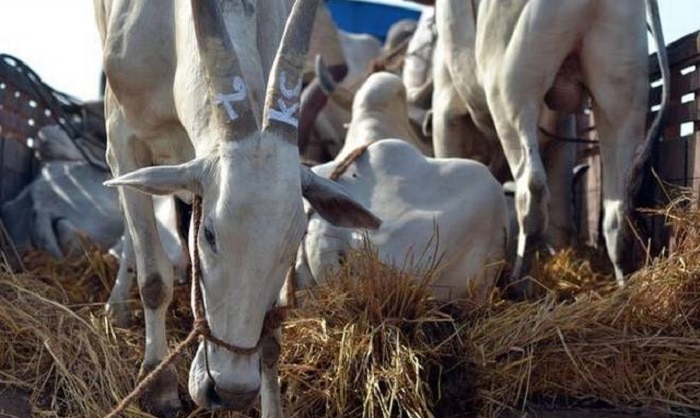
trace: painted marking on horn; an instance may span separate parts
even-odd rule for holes
[[[278,98],[277,103],[278,109],[274,108],[269,108],[268,119],[271,120],[275,120],[287,124],[296,128],[298,127],[298,119],[295,114],[299,108],[299,98],[301,91],[301,79],[291,88],[287,88],[287,73],[282,71],[280,75],[279,85],[279,89],[283,97]],[[287,103],[291,101],[291,105]]]
[[[230,94],[216,94],[214,98],[214,103],[217,105],[223,105],[230,120],[235,121],[239,116],[233,107],[233,103],[244,101],[246,97],[246,87],[242,77],[236,76],[233,81],[232,85],[234,92]]]

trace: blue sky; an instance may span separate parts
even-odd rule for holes
[[[3,5],[0,11],[0,52],[15,55],[31,66],[43,80],[55,88],[82,99],[93,99],[97,97],[100,66],[100,44],[94,21],[92,0],[3,0]],[[700,0],[659,0],[666,42],[670,42],[686,34],[700,29]],[[387,2],[396,0],[383,0]]]

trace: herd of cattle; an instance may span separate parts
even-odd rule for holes
[[[629,233],[626,219],[657,122],[645,136],[648,87],[647,19],[658,49],[664,82],[668,84],[668,67],[656,1],[438,0],[416,22],[397,22],[383,45],[370,36],[349,34],[336,28],[326,7],[317,0],[94,0],[104,52],[107,159],[114,178],[88,163],[56,126],[43,129],[38,151],[42,164],[38,180],[1,209],[3,220],[18,245],[34,245],[60,257],[80,248],[80,235],[112,249],[122,262],[107,308],[119,323],[126,323],[128,295],[134,267],[143,305],[147,339],[142,374],[154,369],[167,354],[165,318],[175,279],[185,279],[192,256],[201,267],[203,300],[211,333],[228,345],[200,344],[190,370],[189,392],[197,404],[211,409],[245,409],[260,393],[263,416],[282,416],[277,369],[280,333],[261,333],[266,316],[276,305],[286,277],[293,277],[298,288],[318,282],[352,250],[370,238],[384,261],[420,269],[440,263],[433,292],[438,298],[467,297],[479,303],[504,270],[515,280],[526,274],[533,251],[544,246],[561,247],[571,243],[575,147],[563,138],[574,137],[574,114],[590,97],[596,119],[603,168],[604,236],[619,285],[632,268],[628,263]],[[170,416],[179,408],[175,372],[171,366],[146,396],[143,404],[158,416]],[[201,198],[200,218],[189,223],[181,202],[191,203]]]

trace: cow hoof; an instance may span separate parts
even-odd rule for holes
[[[122,328],[127,328],[130,323],[130,312],[126,303],[120,303],[108,302],[105,306],[105,311],[107,316],[111,321],[113,325]]]
[[[141,399],[141,407],[149,413],[155,416],[163,418],[175,418],[181,406],[181,403],[178,394],[178,378],[176,368],[171,365],[151,382]],[[139,381],[148,377],[148,373],[154,369],[157,365],[145,365],[144,363],[139,374]]]

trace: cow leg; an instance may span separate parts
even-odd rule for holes
[[[581,3],[558,2],[556,7],[551,7],[541,2],[533,2],[528,5],[515,28],[505,53],[495,56],[486,50],[479,52],[480,68],[484,68],[484,87],[496,129],[516,184],[515,201],[519,227],[517,256],[513,271],[512,278],[519,278],[524,274],[533,255],[531,251],[539,246],[548,224],[548,206],[550,198],[546,175],[539,149],[538,126],[542,101],[548,89],[552,86],[560,66],[573,48],[578,35],[576,25],[583,26]]]
[[[504,181],[508,178],[503,172],[504,163],[503,155],[497,142],[491,139],[492,132],[484,133],[478,128],[453,83],[453,79],[438,49],[436,53],[434,76],[435,80],[435,88],[433,92],[432,131],[434,154],[436,158],[469,158],[485,164],[499,181]]]
[[[140,379],[156,367],[168,353],[165,323],[167,308],[172,298],[174,274],[172,265],[159,239],[151,196],[120,186],[120,196],[133,246],[137,269],[137,279],[144,311],[146,338],[144,358],[140,372]],[[150,164],[149,154],[132,132],[108,88],[106,93],[107,103],[106,107],[108,144],[107,154],[108,162],[115,176],[121,175]],[[155,415],[162,416],[175,416],[180,404],[177,388],[177,374],[174,366],[170,366],[141,398],[145,408]]]
[[[448,68],[439,48],[435,55],[433,101],[433,143],[435,158],[462,158],[469,155],[465,151],[465,143],[468,135],[466,122],[467,118],[467,110],[458,94]]]
[[[533,255],[531,250],[538,247],[547,226],[549,195],[546,175],[539,151],[537,127],[539,112],[539,103],[535,100],[528,100],[526,96],[521,96],[521,100],[513,101],[519,96],[509,93],[491,95],[489,105],[492,111],[497,131],[516,185],[515,204],[518,221],[518,233],[516,257],[511,276],[511,281],[517,281],[528,272]],[[516,286],[515,291],[521,295],[530,293],[526,283]],[[518,84],[508,80],[502,88],[513,90]],[[533,94],[532,98],[541,97]]]
[[[277,328],[271,335],[264,337],[262,348],[262,371],[261,394],[261,409],[263,418],[282,418],[283,414],[279,381],[278,367],[281,343],[281,329]]]
[[[602,186],[604,215],[603,228],[608,254],[614,266],[616,278],[619,285],[624,285],[624,275],[630,271],[631,263],[632,244],[627,215],[632,203],[629,199],[628,186],[637,148],[644,143],[648,93],[647,75],[648,67],[644,6],[636,7],[638,2],[599,2],[600,7],[606,7],[600,14],[620,22],[625,21],[625,26],[607,24],[608,21],[595,21],[583,43],[582,56],[584,80],[591,93],[596,127],[599,133],[602,168]]]
[[[127,302],[133,281],[133,270],[135,266],[135,257],[130,236],[126,227],[122,238],[122,242],[119,267],[115,283],[105,308],[107,314],[118,327],[128,327],[130,315]]]
[[[468,116],[463,112],[458,112],[454,109],[461,104],[455,89],[451,87],[446,88],[436,92],[434,100],[433,115],[433,142],[435,158],[462,158],[468,156],[469,153],[465,151],[465,138],[468,134],[466,120]]]
[[[63,258],[64,256],[55,233],[52,217],[50,213],[37,209],[33,216],[33,224],[31,230],[31,239],[33,244],[38,248],[49,253],[53,257],[57,259]]]

